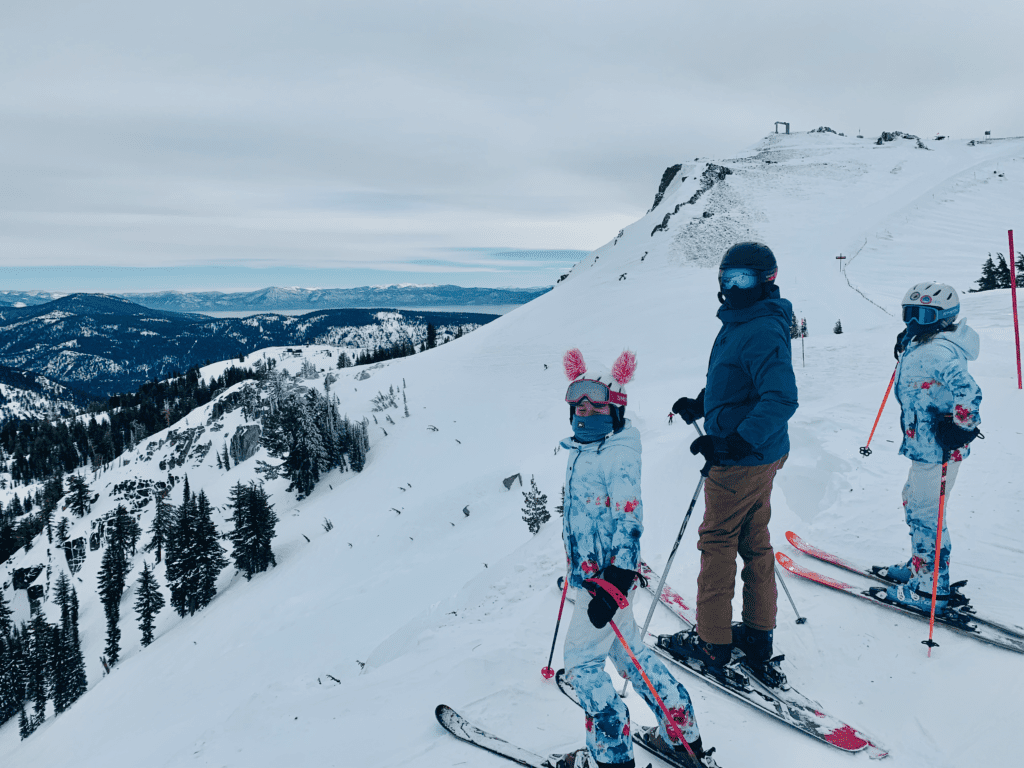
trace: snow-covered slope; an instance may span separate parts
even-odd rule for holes
[[[522,521],[520,487],[507,491],[501,481],[518,471],[557,504],[566,458],[554,448],[568,430],[560,356],[571,345],[607,364],[626,346],[638,352],[639,368],[627,411],[644,440],[645,559],[663,566],[698,477],[699,461],[686,451],[694,430],[665,416],[677,396],[699,392],[716,329],[716,264],[726,245],[750,236],[770,244],[781,262],[778,284],[809,324],[805,366],[794,348],[801,406],[791,423],[792,453],[773,494],[773,542],[784,552],[786,529],[866,563],[894,563],[909,546],[899,496],[908,464],[898,456],[898,407],[890,401],[874,439],[872,458],[859,456],[892,371],[899,299],[911,282],[938,278],[962,290],[963,314],[982,337],[982,357],[971,367],[985,394],[981,440],[961,473],[949,507],[954,577],[970,579],[967,591],[987,615],[1017,624],[1024,622],[1024,535],[1015,474],[1024,432],[1023,396],[1017,389],[1008,291],[967,294],[988,252],[1002,250],[1024,194],[1024,141],[932,143],[927,151],[904,139],[883,145],[826,133],[768,137],[737,157],[687,163],[656,208],[579,264],[555,290],[448,345],[367,370],[346,369],[333,388],[351,419],[370,414],[370,399],[380,390],[405,385],[411,417],[390,410],[395,423],[372,427],[370,460],[362,474],[331,475],[301,504],[270,483],[278,516],[277,567],[247,582],[226,569],[213,604],[192,618],[159,615],[154,645],[142,650],[126,596],[122,609],[122,661],[102,677],[103,618],[91,579],[100,553],[90,553],[79,588],[90,692],[20,744],[14,721],[0,729],[0,763],[6,766],[72,765],[407,766],[504,765],[446,736],[433,721],[433,707],[442,700],[536,751],[556,751],[582,743],[582,715],[539,675],[550,645],[564,560],[557,516],[532,537]],[[780,603],[776,642],[792,684],[890,748],[892,766],[1013,765],[1018,755],[1013,730],[1023,705],[1024,658],[936,629],[939,647],[926,659],[927,626],[792,580],[788,585],[809,623],[797,626],[787,604]],[[857,760],[823,746],[686,677],[704,737],[723,766],[851,765]],[[210,456],[180,469],[222,509],[231,484],[252,474],[256,457],[224,474]],[[697,570],[696,525],[691,523],[669,580],[682,593],[693,595]],[[97,491],[135,477],[164,477],[138,452],[93,482]],[[633,693],[627,702],[637,720],[653,719]],[[675,631],[673,618],[657,613],[654,630]],[[208,415],[196,412],[189,425],[205,425]],[[95,514],[117,503],[106,497]]]

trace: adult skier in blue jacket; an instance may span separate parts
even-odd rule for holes
[[[907,562],[872,570],[897,584],[888,588],[886,599],[930,613],[939,505],[942,488],[942,466],[946,465],[944,490],[947,505],[962,461],[970,454],[969,443],[979,435],[981,390],[966,368],[969,361],[977,360],[980,350],[979,336],[963,320],[956,322],[960,307],[959,296],[953,287],[935,282],[919,283],[908,290],[903,299],[903,318],[908,327],[899,334],[895,352],[898,358],[895,393],[901,405],[902,444],[899,452],[913,462],[902,495],[906,521],[910,528],[912,556]],[[943,614],[950,599],[949,560],[951,546],[944,513],[936,590],[936,613]]]
[[[648,745],[689,765],[714,768],[713,749],[705,751],[687,691],[646,646],[632,614],[632,600],[638,585],[643,511],[641,496],[641,444],[639,431],[625,418],[626,386],[635,369],[635,355],[625,351],[610,369],[587,367],[578,349],[568,351],[563,362],[570,382],[566,395],[574,435],[559,444],[568,452],[563,519],[563,537],[568,563],[568,584],[577,589],[577,600],[564,645],[566,673],[586,712],[586,747],[563,756],[555,768],[634,768],[629,714],[604,667],[608,658],[632,683],[654,712],[660,725],[644,729],[640,736]],[[667,708],[670,723],[609,624],[614,621]],[[689,751],[700,760],[696,765],[689,761]]]
[[[662,646],[680,658],[699,660],[714,675],[721,676],[735,645],[745,652],[749,670],[768,685],[781,685],[786,680],[772,654],[777,594],[774,576],[774,554],[769,535],[770,500],[775,474],[783,466],[790,449],[787,423],[798,407],[790,340],[792,304],[781,296],[775,282],[777,263],[772,251],[761,243],[743,242],[730,247],[719,266],[721,328],[712,348],[705,387],[696,398],[680,398],[672,407],[688,424],[703,416],[706,434],[695,440],[689,448],[693,454],[701,453],[712,466],[705,488],[705,516],[698,533],[701,564],[697,588],[697,628],[659,639]],[[743,624],[733,627],[731,603],[735,588],[737,552],[743,560]]]

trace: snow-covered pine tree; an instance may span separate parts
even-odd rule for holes
[[[998,262],[995,268],[996,288],[1011,288],[1011,276],[1009,267],[1003,253],[997,253]]]
[[[20,685],[20,676],[16,667],[12,644],[6,636],[0,635],[0,725],[4,724],[14,716],[21,707],[23,699],[23,685]]]
[[[559,505],[557,506],[555,510],[559,516],[564,516],[564,509],[565,487],[564,483],[561,489],[561,496]]]
[[[296,490],[298,499],[304,498],[311,493],[322,472],[327,468],[328,452],[324,442],[317,414],[316,402],[318,395],[314,389],[306,398],[293,398],[292,405],[295,411],[295,421],[292,433],[287,457],[284,463],[285,474],[291,481],[288,491]]]
[[[170,593],[170,604],[180,616],[184,617],[186,613],[194,614],[196,607],[191,595],[192,589],[192,572],[195,566],[196,549],[195,532],[197,511],[195,498],[190,494],[186,475],[182,504],[176,510],[164,541],[166,570],[166,577]]]
[[[212,515],[212,508],[204,491],[201,490],[197,502],[197,551],[198,557],[197,608],[202,609],[212,601],[216,594],[216,581],[219,574],[228,565],[224,550],[219,542],[219,536]]]
[[[252,484],[246,487],[239,483],[231,490],[234,530],[228,535],[233,544],[231,555],[237,569],[249,580],[255,574],[266,570],[276,562],[271,545],[271,540],[276,534],[275,528],[278,519],[262,485]]]
[[[838,335],[843,333],[843,329],[841,324],[841,320],[837,320],[836,324],[835,324],[833,329],[833,333]]]
[[[104,609],[107,625],[107,639],[105,654],[110,665],[114,665],[118,661],[120,646],[120,631],[119,627],[120,603],[124,589],[129,568],[126,537],[129,532],[121,530],[123,525],[129,517],[126,509],[120,504],[112,522],[112,529],[107,538],[107,545],[105,549],[98,578],[99,593]]]
[[[546,507],[547,499],[546,495],[540,492],[533,476],[531,476],[531,490],[522,492],[524,497],[523,519],[527,524],[531,533],[536,534],[540,529],[541,525],[550,519],[550,514]]]
[[[149,543],[145,546],[144,551],[151,551],[155,550],[157,563],[161,562],[169,531],[173,525],[175,510],[174,506],[167,501],[167,495],[158,493],[156,497],[156,512],[150,530],[151,538]]]
[[[165,600],[161,592],[153,571],[149,569],[148,563],[144,562],[143,570],[138,580],[137,596],[134,606],[138,616],[140,630],[142,634],[141,642],[144,648],[153,642],[153,622],[155,615],[165,606]]]
[[[0,587],[0,639],[5,639],[11,632],[13,625],[12,618],[12,612],[4,597],[4,590]]]
[[[801,331],[800,326],[794,311],[791,317],[791,322],[790,329],[791,339],[795,339],[800,338]]]
[[[50,625],[46,622],[44,614],[40,610],[29,624],[29,638],[27,660],[27,698],[33,702],[34,711],[32,721],[36,727],[44,721],[50,683],[49,664],[51,653],[51,636]]]
[[[980,292],[994,289],[998,287],[998,280],[996,267],[990,252],[988,257],[983,264],[981,278],[975,281],[979,287],[968,292]]]
[[[33,732],[34,728],[23,706],[20,708],[19,725],[19,735],[22,740],[26,739]]]
[[[70,475],[68,483],[68,490],[71,495],[70,504],[71,511],[79,518],[84,517],[90,510],[91,506],[90,495],[91,491],[83,476],[79,475]]]
[[[228,446],[227,442],[225,442],[223,452],[221,456],[221,462],[225,471],[229,471],[231,468],[231,464]]]
[[[59,714],[72,704],[87,688],[84,663],[81,650],[78,632],[78,600],[72,583],[63,571],[56,582],[55,601],[61,611],[61,622],[59,627],[54,627],[54,651],[52,660],[53,696],[55,711]]]

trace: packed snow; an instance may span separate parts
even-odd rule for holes
[[[537,753],[563,751],[583,744],[583,714],[539,674],[550,649],[565,562],[557,514],[533,536],[522,519],[522,488],[501,483],[508,476],[534,477],[554,510],[566,468],[557,442],[569,433],[561,356],[571,346],[607,366],[625,347],[636,351],[639,365],[626,412],[643,437],[644,559],[662,569],[697,481],[701,461],[686,450],[696,432],[667,414],[675,398],[699,393],[716,331],[717,257],[737,238],[762,239],[779,257],[779,287],[811,334],[792,348],[801,404],[790,424],[792,452],[775,485],[771,531],[775,546],[806,566],[856,584],[857,578],[797,553],[785,542],[785,530],[865,565],[906,559],[909,540],[899,497],[909,463],[899,455],[898,403],[888,401],[867,459],[860,455],[891,375],[900,299],[911,283],[930,279],[950,283],[962,293],[962,316],[981,336],[982,353],[970,370],[983,389],[982,430],[948,504],[953,579],[963,579],[978,611],[1004,623],[1024,625],[1024,535],[1018,477],[1024,418],[1017,378],[1009,290],[968,294],[988,252],[1006,251],[1006,230],[1017,224],[1023,241],[1024,141],[885,143],[818,133],[768,137],[737,156],[713,162],[732,171],[699,194],[706,162],[685,165],[656,208],[581,262],[553,291],[447,345],[381,365],[340,370],[332,389],[350,418],[372,417],[371,398],[390,387],[405,388],[410,415],[390,409],[394,423],[371,424],[371,452],[363,473],[331,473],[300,503],[279,478],[266,484],[278,516],[277,567],[246,582],[229,566],[211,606],[186,619],[166,609],[156,619],[156,642],[143,650],[128,593],[122,603],[122,660],[103,675],[104,620],[95,585],[101,552],[91,552],[76,578],[90,691],[22,742],[15,718],[0,729],[0,764],[6,767],[90,766],[503,766],[507,762],[450,738],[434,721],[434,707],[443,702],[500,735]],[[792,685],[889,749],[891,766],[1013,766],[1020,759],[1015,730],[1023,705],[1024,657],[936,627],[937,648],[927,657],[927,624],[789,577],[786,583],[807,623],[799,626],[781,591],[775,644]],[[841,754],[685,675],[704,741],[723,768],[868,765],[867,756]],[[165,480],[157,462],[171,449],[167,430],[148,439],[88,482],[101,494],[91,519],[117,506],[110,489],[129,479]],[[221,531],[230,486],[253,478],[262,452],[227,472],[216,467],[217,440],[206,458],[172,470],[219,508]],[[695,595],[699,502],[668,580],[682,595]],[[0,578],[9,583],[10,568],[46,560],[45,541],[2,567]],[[169,430],[209,426],[211,403]],[[653,724],[653,716],[633,691],[627,700],[635,720]],[[676,632],[679,620],[659,609],[652,625],[655,632]],[[19,619],[29,618],[25,592],[6,589]],[[235,410],[217,422],[226,436],[242,422]],[[133,584],[149,555],[139,554],[127,582]],[[329,369],[321,355],[302,353],[318,368]],[[662,763],[638,749],[637,765]],[[154,509],[149,504],[140,523],[148,531]],[[227,361],[202,370],[208,377],[232,363]],[[180,504],[180,481],[170,499]]]

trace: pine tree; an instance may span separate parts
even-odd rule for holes
[[[105,653],[110,665],[115,664],[119,657],[120,630],[119,626],[120,604],[130,566],[128,557],[134,552],[139,533],[139,526],[123,505],[119,505],[115,511],[114,519],[110,522],[110,529],[98,579],[100,597],[103,604],[107,623],[107,641]]]
[[[833,329],[833,333],[838,335],[843,333],[843,329],[841,324],[841,320],[837,320],[836,324],[835,324]]]
[[[197,506],[198,577],[198,586],[197,603],[199,609],[206,607],[216,595],[216,579],[227,564],[227,559],[219,541],[219,536],[212,518],[212,508],[204,492],[200,490]]]
[[[69,657],[68,687],[67,692],[69,706],[73,703],[88,689],[84,660],[82,653],[78,626],[79,604],[77,594],[72,585],[70,596],[70,606],[68,623],[62,627],[67,645]]]
[[[153,642],[153,622],[155,615],[166,605],[153,572],[149,569],[148,564],[144,562],[143,569],[138,581],[137,598],[134,606],[137,612],[139,620],[139,626],[142,633],[142,644],[144,648]]]
[[[982,277],[976,281],[978,288],[970,290],[972,292],[980,292],[994,289],[998,287],[997,271],[990,252],[983,265],[982,270]]]
[[[564,510],[565,488],[564,483],[561,489],[561,499],[559,504],[556,508],[556,513],[560,516],[564,516]]]
[[[20,680],[15,666],[13,650],[10,640],[5,636],[0,634],[0,726],[12,718],[20,709],[23,697],[23,689],[19,684]]]
[[[436,327],[431,323],[427,324],[426,334],[425,349],[434,349],[437,345],[437,340]]]
[[[156,511],[150,531],[152,540],[143,548],[146,552],[155,550],[157,563],[161,562],[163,550],[165,546],[169,532],[174,523],[175,508],[168,502],[166,495],[157,495],[156,502]]]
[[[4,597],[4,590],[0,586],[0,638],[5,638],[12,632],[13,623],[11,618],[12,612]]]
[[[51,653],[51,629],[40,610],[29,624],[29,640],[27,664],[27,696],[33,703],[34,708],[33,725],[36,726],[44,721],[50,685],[49,664]]]
[[[800,337],[807,337],[808,335],[806,318],[802,318],[800,325]]]
[[[527,524],[531,533],[536,534],[540,529],[541,525],[550,519],[550,514],[546,508],[547,497],[539,491],[533,476],[531,476],[531,490],[522,492],[524,497],[523,519]]]
[[[997,252],[998,262],[995,269],[996,285],[997,288],[1011,288],[1011,277],[1009,267],[1003,254]]]
[[[801,329],[798,321],[794,311],[791,318],[791,324],[790,329],[791,339],[795,339],[800,338]]]
[[[195,546],[196,504],[194,498],[188,494],[187,478],[182,505],[178,507],[164,541],[165,547],[166,577],[170,593],[170,604],[181,617],[190,612],[194,614],[196,608],[189,598],[192,585],[191,571],[195,557]]]
[[[61,622],[59,627],[54,627],[52,665],[54,707],[58,714],[71,705],[85,690],[87,686],[84,666],[78,634],[78,607],[77,596],[70,580],[63,571],[57,580],[55,601],[61,610]]]
[[[28,718],[24,707],[21,707],[19,722],[19,733],[22,740],[26,739],[33,732],[34,728]]]
[[[231,464],[227,441],[225,442],[222,457],[223,469],[228,472],[231,468]]]
[[[276,535],[275,527],[278,519],[262,486],[251,485],[247,487],[238,482],[231,493],[234,529],[229,536],[233,544],[231,556],[237,569],[249,580],[255,573],[264,572],[269,566],[277,564],[269,541]]]
[[[69,492],[71,496],[70,504],[71,510],[77,517],[84,517],[90,510],[91,506],[90,495],[91,491],[83,476],[79,475],[71,475],[69,479]]]
[[[305,498],[311,493],[322,472],[326,468],[328,455],[316,416],[315,402],[316,394],[314,390],[312,404],[305,398],[294,398],[291,403],[294,410],[294,428],[291,433],[288,454],[284,462],[285,474],[291,481],[288,491],[295,490],[299,499]]]

